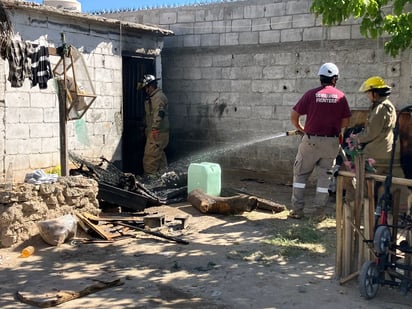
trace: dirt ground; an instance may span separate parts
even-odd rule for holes
[[[48,246],[38,236],[14,248],[0,249],[0,308],[36,308],[15,299],[16,291],[27,297],[37,296],[39,300],[47,300],[61,290],[81,291],[99,281],[110,282],[119,279],[121,284],[60,304],[59,308],[256,308],[394,308],[412,308],[412,294],[402,295],[398,290],[384,286],[380,288],[377,296],[370,301],[360,297],[356,279],[340,285],[334,274],[335,258],[334,202],[331,198],[329,210],[330,218],[316,226],[327,241],[322,252],[313,252],[309,249],[296,256],[282,257],[278,248],[269,241],[282,231],[296,228],[308,220],[287,219],[287,211],[275,214],[260,210],[230,216],[202,214],[188,203],[182,203],[152,208],[153,212],[165,213],[167,219],[180,214],[190,214],[189,226],[183,230],[167,231],[172,235],[188,241],[186,245],[138,232],[135,237],[121,240],[111,243],[95,243],[83,244],[67,242],[58,247]],[[225,180],[221,186],[238,189],[289,206],[290,202],[291,186],[279,185],[261,175],[237,175],[222,175]],[[20,250],[27,245],[35,245],[35,254],[27,258],[19,258]]]

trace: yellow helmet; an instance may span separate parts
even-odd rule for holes
[[[367,79],[367,80],[363,82],[362,86],[359,88],[359,92],[366,92],[375,89],[386,89],[390,90],[391,88],[392,87],[388,86],[382,78],[378,76],[374,76]]]

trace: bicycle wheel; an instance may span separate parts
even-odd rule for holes
[[[379,287],[379,272],[376,263],[372,261],[366,261],[362,266],[359,275],[359,287],[361,296],[367,299],[371,299],[375,297],[378,291]]]
[[[382,225],[377,228],[375,232],[373,242],[374,246],[374,250],[375,250],[377,254],[384,254],[388,253],[391,239],[391,234],[389,228],[386,226]]]

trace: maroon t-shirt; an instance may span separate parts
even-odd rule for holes
[[[351,113],[349,106],[344,93],[338,89],[332,86],[322,86],[310,90],[306,92],[293,108],[299,115],[306,115],[306,122],[304,126],[305,132],[309,134],[330,136],[339,135],[341,128],[342,119],[350,117]]]

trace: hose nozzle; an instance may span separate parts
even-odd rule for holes
[[[286,131],[286,136],[289,136],[302,135],[302,132],[296,129],[297,130],[294,130]]]

